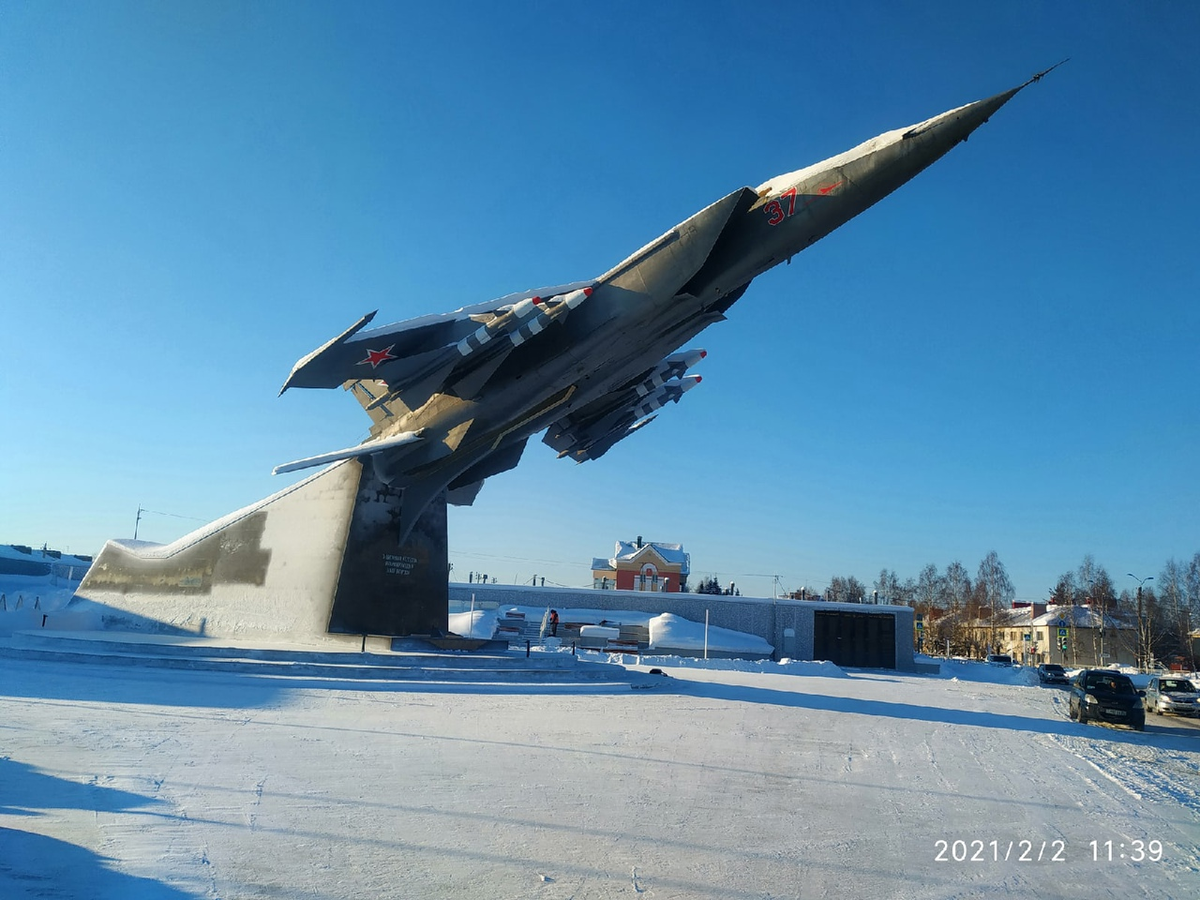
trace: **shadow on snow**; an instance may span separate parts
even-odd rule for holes
[[[0,895],[7,900],[22,900],[45,897],[85,900],[96,898],[135,898],[139,900],[190,900],[191,895],[157,881],[125,874],[112,867],[113,860],[71,843],[36,833],[0,826]],[[153,806],[160,801],[93,783],[77,783],[46,774],[31,766],[0,757],[0,815],[36,817],[48,809],[71,809],[100,812],[117,812]]]
[[[794,692],[761,687],[697,681],[688,683],[686,691],[690,695],[735,702],[751,702],[787,707],[966,726],[1062,736],[1086,736],[1100,740],[1137,745],[1153,744],[1166,749],[1196,751],[1198,742],[1189,735],[1155,731],[1139,732],[1083,725],[1069,720],[986,712],[967,709],[951,709],[901,702]]]

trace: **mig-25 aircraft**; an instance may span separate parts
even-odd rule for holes
[[[792,257],[901,186],[966,138],[1024,87],[1045,75],[1049,68],[1018,87],[879,136],[827,160],[730,193],[651,242],[598,278],[508,296],[445,313],[369,329],[374,312],[297,362],[282,389],[346,387],[372,418],[371,437],[361,444],[278,466],[277,474],[354,457],[369,461],[378,479],[403,491],[398,536],[402,542],[426,506],[444,491],[449,503],[470,505],[485,478],[517,466],[529,438],[545,430],[544,442],[563,456],[580,462],[598,457],[652,420],[660,408],[679,399],[701,379],[686,372],[704,356],[704,350],[678,350],[706,327],[721,320],[759,274]]]

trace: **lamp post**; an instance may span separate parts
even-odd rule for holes
[[[1097,605],[1096,590],[1096,579],[1089,579],[1088,583],[1089,587],[1088,599],[1089,619],[1092,630],[1093,652],[1096,652],[1095,639],[1095,631],[1096,623],[1095,614]],[[1100,637],[1098,663],[1100,667],[1104,667],[1104,613],[1103,604],[1100,605],[1099,633]]]
[[[1137,597],[1137,629],[1136,652],[1136,664],[1140,673],[1143,668],[1143,609],[1142,588],[1145,582],[1149,580],[1153,580],[1153,575],[1140,579],[1132,573],[1126,573],[1132,578],[1138,582]]]

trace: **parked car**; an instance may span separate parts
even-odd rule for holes
[[[1093,719],[1128,725],[1136,730],[1145,731],[1145,712],[1142,701],[1146,692],[1136,690],[1130,678],[1121,673],[1105,669],[1089,669],[1081,672],[1072,680],[1069,701],[1069,717],[1085,724]]]
[[[1037,668],[1038,677],[1040,682],[1046,684],[1068,684],[1069,682],[1065,669],[1060,664],[1045,663],[1047,664],[1040,664]]]
[[[986,657],[987,664],[1004,667],[1013,667],[1013,662],[1011,656],[1004,654],[993,654]]]
[[[1145,692],[1145,710],[1156,714],[1169,713],[1193,716],[1200,716],[1200,693],[1190,680],[1178,677],[1157,675],[1151,678]]]

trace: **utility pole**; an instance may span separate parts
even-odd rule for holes
[[[1153,575],[1140,579],[1132,573],[1126,573],[1138,582],[1137,595],[1137,626],[1135,662],[1140,673],[1143,669],[1144,664],[1143,617],[1143,584],[1149,580],[1153,580]]]

